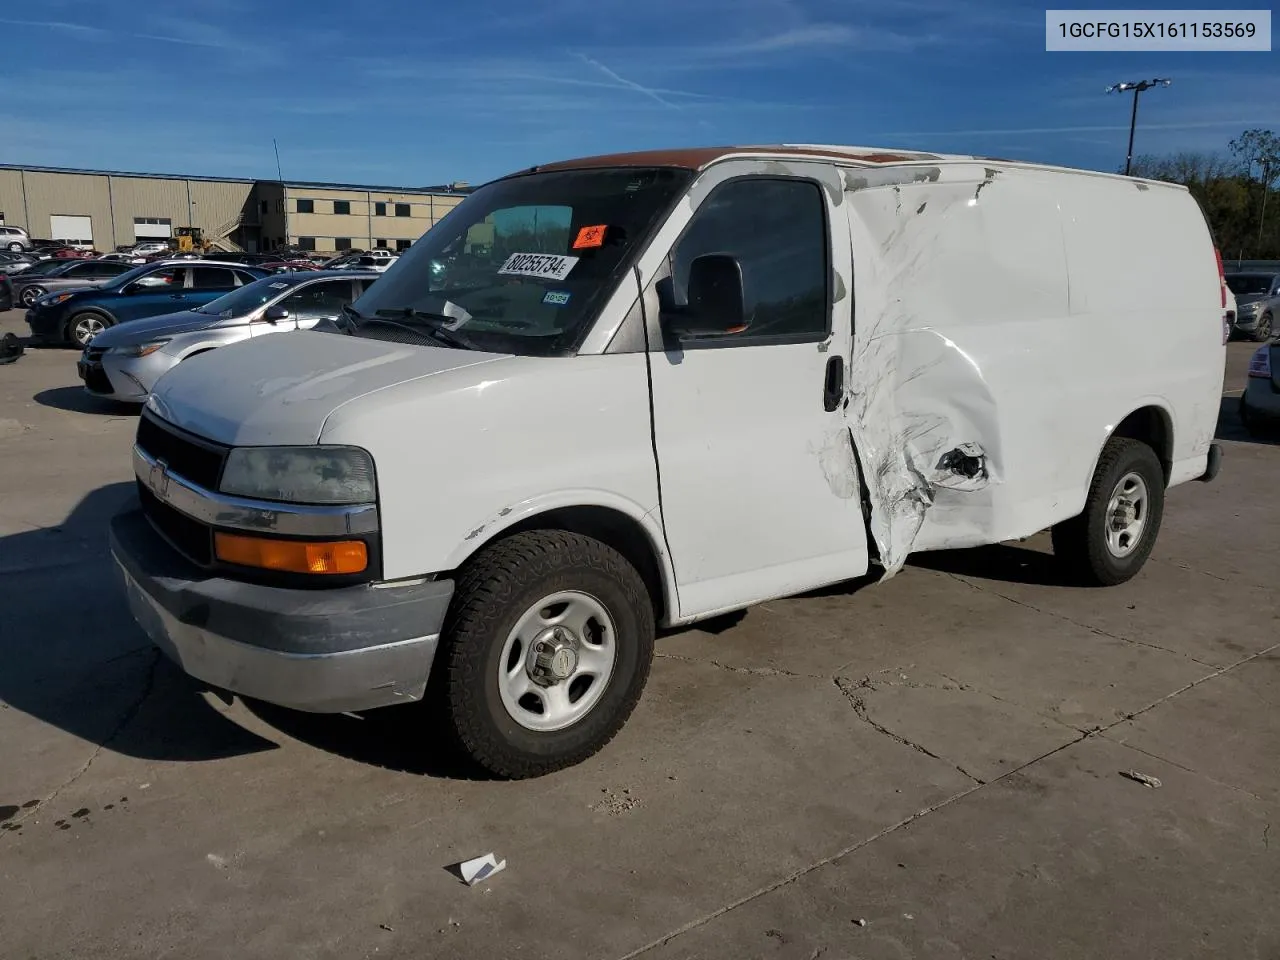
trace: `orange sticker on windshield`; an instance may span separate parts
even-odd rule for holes
[[[571,248],[575,250],[602,247],[608,225],[592,225],[581,227]]]

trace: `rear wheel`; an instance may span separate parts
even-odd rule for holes
[[[22,252],[24,248],[22,244],[18,242],[11,242],[7,248],[10,252],[18,253]]]
[[[1270,339],[1272,333],[1273,323],[1273,315],[1269,312],[1263,314],[1259,319],[1256,327],[1252,334],[1252,340],[1259,342],[1264,342]]]
[[[604,747],[620,730],[637,703],[650,671],[655,633],[653,605],[640,574],[616,550],[592,538],[560,531],[534,531],[515,535],[492,546],[470,561],[460,576],[433,673],[436,700],[459,744],[476,763],[495,775],[515,779],[545,774],[583,761]]]
[[[74,315],[68,323],[68,339],[83,348],[98,334],[113,324],[109,319],[100,314],[87,312]]]
[[[1150,446],[1134,439],[1115,437],[1107,442],[1097,465],[1083,513],[1055,526],[1051,532],[1054,552],[1074,579],[1089,585],[1115,585],[1129,580],[1141,569],[1150,555],[1162,521],[1165,486],[1164,473],[1159,460]]]

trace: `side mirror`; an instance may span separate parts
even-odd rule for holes
[[[747,329],[749,324],[745,316],[745,300],[741,265],[735,256],[724,254],[707,254],[695,258],[690,266],[687,288],[687,306],[674,308],[664,319],[667,329],[676,336],[691,337],[739,333]]]
[[[269,322],[274,323],[279,321],[288,319],[290,315],[289,310],[281,305],[276,304],[267,308],[264,314],[264,319]]]

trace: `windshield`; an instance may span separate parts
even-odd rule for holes
[[[1229,275],[1225,278],[1228,286],[1234,294],[1239,295],[1268,294],[1273,277],[1269,275],[1252,275],[1238,274],[1236,275]]]
[[[474,349],[524,355],[554,355],[574,351],[633,256],[690,182],[691,172],[673,169],[616,168],[525,175],[491,183],[473,193],[399,257],[378,282],[353,305],[356,335],[397,338],[417,311],[444,322]],[[395,324],[376,321],[378,315],[396,317]]]
[[[267,303],[274,300],[286,292],[293,284],[275,277],[267,277],[241,287],[198,308],[194,312],[216,316],[227,314],[233,317],[245,316]]]

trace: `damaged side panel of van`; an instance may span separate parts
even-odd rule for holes
[[[1044,382],[1045,370],[1025,363],[1027,344],[1018,342],[1029,321],[1067,316],[1066,264],[1053,200],[1022,181],[1026,174],[956,163],[942,167],[845,172],[855,272],[855,341],[849,383],[848,421],[863,462],[872,507],[870,528],[886,578],[896,573],[913,550],[973,545],[1027,532],[1039,519],[1021,515],[1015,501],[1003,491],[1009,459],[1042,463],[1037,472],[1046,472],[1056,457],[1049,449],[1008,450],[1010,409]],[[1041,445],[1023,430],[1020,443]]]

